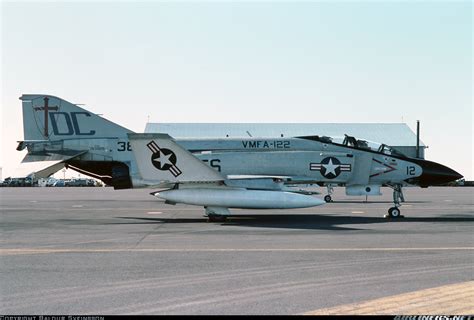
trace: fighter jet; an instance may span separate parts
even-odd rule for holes
[[[328,187],[328,193],[324,200],[330,203],[332,187],[338,185],[344,186],[348,195],[380,195],[381,185],[393,188],[393,207],[389,208],[387,218],[401,218],[400,203],[404,200],[402,188],[406,186],[416,186],[425,187],[442,184],[461,178],[459,173],[441,164],[421,159],[407,157],[389,146],[366,141],[347,135],[341,139],[315,135],[286,138],[262,139],[257,138],[185,139],[176,140],[165,134],[138,134],[111,122],[76,105],[51,95],[29,94],[22,96],[25,141],[19,141],[18,150],[29,149],[23,162],[40,161],[51,161],[43,170],[36,172],[36,177],[47,176],[65,167],[101,180],[117,189],[144,187],[161,189],[153,194],[170,204],[183,203],[203,206],[211,221],[221,221],[231,214],[229,208],[289,209],[320,205],[325,203],[305,187],[314,184]]]

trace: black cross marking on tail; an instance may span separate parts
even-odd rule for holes
[[[170,171],[175,178],[182,174],[182,171],[176,166],[177,158],[175,154],[172,150],[164,148],[160,148],[155,141],[152,141],[147,144],[147,146],[152,152],[151,161],[154,167],[160,170],[165,171]]]
[[[50,110],[56,111],[59,109],[58,106],[51,106],[51,107],[48,105],[49,99],[50,98],[46,97],[42,100],[44,100],[44,106],[40,107],[33,107],[34,111],[37,111],[44,110],[44,137],[47,139],[49,137],[48,128],[48,119],[49,115],[48,114]]]

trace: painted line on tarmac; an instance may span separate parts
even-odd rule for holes
[[[396,314],[419,315],[442,315],[446,314],[453,315],[470,315],[474,314],[474,280],[466,282],[427,289],[371,300],[328,308],[320,309],[304,313],[306,315],[392,315]]]
[[[132,253],[137,252],[144,253],[177,252],[175,253],[186,252],[359,252],[364,251],[387,252],[422,251],[473,251],[474,247],[409,247],[405,248],[395,247],[391,248],[386,248],[140,248],[136,249],[130,248],[99,248],[95,249],[89,248],[57,248],[53,249],[49,248],[20,248],[0,249],[0,255],[19,255],[42,254],[78,253],[114,253],[127,252]]]

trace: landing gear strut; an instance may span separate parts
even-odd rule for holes
[[[405,217],[401,214],[399,207],[402,205],[400,203],[405,201],[402,190],[402,186],[400,185],[395,185],[390,187],[393,189],[393,197],[394,207],[389,208],[388,211],[388,215],[385,215],[386,218],[401,218]]]
[[[332,185],[330,184],[328,184],[327,187],[328,196],[327,194],[324,198],[325,202],[332,202],[332,199],[331,194],[332,194],[334,189]]]

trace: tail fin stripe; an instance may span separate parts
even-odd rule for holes
[[[170,167],[169,171],[174,175],[172,176],[177,177],[182,174],[182,171],[178,168],[176,166],[171,166],[173,167]]]
[[[156,141],[151,141],[151,142],[147,144],[147,147],[154,153],[158,153],[160,150],[159,146],[154,142]]]

